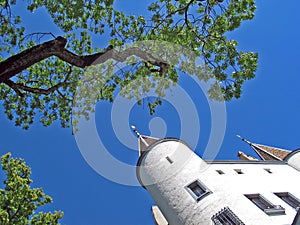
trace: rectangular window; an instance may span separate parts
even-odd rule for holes
[[[220,174],[220,175],[225,174],[222,170],[216,170],[216,172]]]
[[[271,169],[267,168],[264,168],[265,171],[271,174],[272,174],[272,173]]]
[[[245,195],[248,199],[252,201],[255,205],[265,212],[266,214],[271,215],[285,214],[285,210],[282,206],[278,205],[274,205],[262,196],[263,195],[257,194],[249,194]]]
[[[300,209],[300,200],[298,199],[294,196],[288,192],[281,192],[277,193],[273,193],[280,198],[285,202],[292,207],[297,210]]]
[[[240,174],[244,174],[243,173],[241,169],[234,169],[236,173]]]
[[[246,225],[228,208],[230,207],[226,207],[216,214],[211,218],[215,225]]]
[[[197,180],[186,186],[187,191],[198,201],[200,200],[207,195],[211,193],[211,191],[203,184],[198,180]]]
[[[169,163],[172,164],[173,162],[173,161],[168,155],[166,158]]]

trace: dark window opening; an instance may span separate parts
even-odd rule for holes
[[[216,170],[216,172],[220,174],[220,175],[225,174],[222,170]]]
[[[211,191],[203,184],[198,180],[197,180],[190,184],[191,185],[186,186],[186,188],[191,195],[198,201],[202,199],[204,197],[211,193]]]
[[[221,211],[216,214],[211,218],[215,225],[246,225],[228,208],[230,207],[226,207],[221,210]]]
[[[255,205],[265,212],[266,214],[271,215],[285,214],[285,210],[282,206],[278,205],[275,205],[270,202],[261,195],[259,194],[247,194],[249,195],[245,195],[248,199],[252,201]]]
[[[271,169],[268,168],[264,168],[264,170],[271,174],[272,173]]]
[[[234,169],[236,173],[240,174],[244,174],[243,173],[241,169]]]
[[[173,162],[172,158],[171,160],[169,156],[166,157],[166,158],[169,163],[172,164]]]
[[[292,207],[297,210],[300,209],[300,200],[298,199],[294,196],[288,192],[281,192],[277,193],[273,193],[280,198],[285,202]]]

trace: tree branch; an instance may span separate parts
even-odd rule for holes
[[[61,87],[64,85],[65,85],[69,84],[65,82],[61,82],[55,85],[48,89],[36,88],[31,87],[27,86],[17,83],[16,83],[11,80],[7,80],[3,82],[8,85],[10,87],[18,94],[22,97],[25,95],[19,90],[21,90],[29,92],[38,94],[42,94],[47,95],[56,91]]]
[[[18,87],[16,87],[15,83],[13,81],[9,80],[6,80],[2,83],[4,83],[11,88],[16,92],[18,96],[23,97],[24,97],[24,94],[20,91]]]
[[[55,52],[60,51],[63,49],[66,44],[66,39],[62,37],[59,37],[55,39],[54,40],[43,43],[44,44],[37,45],[22,52],[9,58],[4,61],[0,62],[0,83],[4,82],[4,81],[9,79],[34,64],[53,55],[54,55]]]
[[[10,215],[9,218],[10,216],[9,221],[12,222],[13,222],[13,220],[19,212],[21,208],[21,204],[19,204],[17,209],[14,214]]]
[[[164,71],[168,64],[159,59],[157,59],[152,55],[141,50],[137,48],[129,48],[122,52],[115,51],[111,45],[103,51],[95,54],[83,56],[76,55],[65,48],[67,41],[65,38],[59,36],[55,39],[35,46],[9,58],[4,61],[0,62],[0,83],[5,83],[12,87],[17,87],[23,90],[33,91],[33,89],[16,83],[13,85],[9,79],[24,70],[36,63],[41,61],[52,56],[55,56],[68,63],[72,65],[77,67],[84,68],[93,64],[103,63],[109,59],[114,59],[118,61],[125,61],[127,57],[135,55],[152,64],[161,67],[163,71]],[[46,90],[41,89],[37,92],[48,93]]]

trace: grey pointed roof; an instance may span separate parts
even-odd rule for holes
[[[273,147],[265,145],[252,143],[251,147],[253,148],[263,161],[264,160],[277,160],[282,161],[286,156],[292,152],[292,151],[287,150],[275,147]]]
[[[283,161],[283,160],[286,156],[292,152],[292,151],[275,147],[273,147],[265,145],[253,143],[243,138],[238,135],[239,139],[240,138],[251,146],[253,150],[257,153],[260,158],[265,161],[274,160],[279,161]]]

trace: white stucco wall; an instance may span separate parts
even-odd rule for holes
[[[212,164],[206,174],[202,174],[201,177],[202,181],[212,190],[214,194],[211,200],[215,204],[215,209],[227,206],[247,225],[263,224],[280,225],[292,224],[294,218],[296,214],[296,210],[291,207],[275,195],[272,193],[277,192],[289,192],[300,199],[300,173],[290,166],[282,164],[281,165],[271,164]],[[280,205],[285,208],[285,215],[276,215],[270,216],[265,213],[244,196],[244,194],[254,194],[258,193],[262,195],[268,200],[275,205]],[[244,174],[237,174],[233,169],[241,169]],[[221,170],[226,174],[221,175],[214,170]],[[264,170],[266,168],[270,169],[273,172],[271,174]],[[213,215],[216,210],[210,210]],[[218,204],[214,202],[218,200]],[[211,175],[207,176],[209,172]]]
[[[297,212],[272,193],[275,192],[289,192],[300,199],[300,172],[286,164],[237,163],[230,162],[207,164],[190,150],[187,146],[175,140],[161,143],[153,147],[143,158],[140,164],[139,173],[140,179],[145,186],[168,221],[170,225],[207,225],[212,224],[211,217],[223,208],[227,206],[247,225],[284,225],[291,224]],[[254,194],[259,193],[265,197],[271,202],[276,205],[280,205],[285,208],[286,215],[269,216],[265,213],[244,196],[244,194]],[[197,179],[212,191],[212,194],[205,197],[198,202],[190,194],[185,187]],[[237,174],[233,169],[241,169],[244,174]],[[219,175],[215,170],[222,170],[225,174]],[[270,169],[272,173],[268,173],[265,168]],[[172,163],[166,157],[168,156]]]

